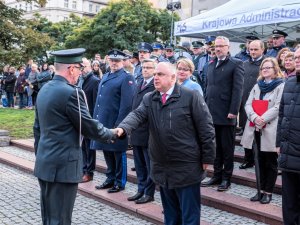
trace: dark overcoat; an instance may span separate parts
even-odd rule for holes
[[[128,73],[127,73],[123,68],[113,73],[108,73],[104,75],[99,85],[97,98],[94,111],[93,118],[101,122],[105,127],[110,128],[116,128],[119,124],[128,114],[132,108],[132,102],[135,85],[134,77]],[[128,144],[128,139],[118,140],[113,144],[105,144],[95,141],[91,141],[91,149],[111,151],[126,151]]]
[[[150,173],[154,182],[165,188],[171,189],[189,186],[200,182],[203,169],[201,164],[213,164],[215,155],[215,134],[212,122],[212,118],[202,96],[200,95],[199,91],[189,89],[175,84],[174,91],[167,100],[165,104],[162,104],[160,92],[154,91],[145,95],[140,106],[129,114],[119,127],[123,128],[127,134],[133,129],[135,129],[145,122],[149,121],[149,130],[150,134],[149,139]]]
[[[149,134],[149,127],[148,122],[145,123],[140,125],[139,128],[138,128],[132,132],[131,137],[131,145],[136,146],[144,146],[144,147],[148,146]],[[135,109],[139,106],[142,101],[144,95],[155,90],[153,82],[153,78],[151,81],[145,88],[141,90],[141,87],[144,81],[142,81],[138,84],[136,90],[135,88],[135,93],[133,99],[132,109],[134,110]]]
[[[229,56],[216,67],[217,61],[216,59],[208,65],[207,76],[206,101],[211,114],[213,119],[214,124],[219,125],[236,125],[236,119],[228,119],[227,117],[229,113],[236,115],[238,114],[241,102],[243,90],[244,76],[244,69],[243,62],[240,60]]]
[[[95,103],[97,98],[98,88],[100,81],[101,80],[92,74],[94,73],[91,73],[86,76],[88,76],[84,82],[82,86],[83,91],[85,92],[89,109],[91,116],[93,116],[94,109],[95,107]]]
[[[77,183],[81,181],[82,177],[82,152],[80,144],[80,116],[81,114],[81,132],[84,137],[101,141],[110,142],[113,135],[112,132],[105,128],[97,121],[92,119],[88,111],[83,98],[82,90],[78,90],[78,96],[74,86],[69,84],[67,80],[62,76],[56,75],[53,79],[43,86],[37,97],[36,106],[36,113],[34,125],[35,148],[36,158],[34,171],[34,175],[40,179],[49,182],[72,183]],[[79,114],[79,104],[81,113]]]

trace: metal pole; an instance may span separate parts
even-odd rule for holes
[[[174,9],[172,9],[171,20],[171,30],[170,39],[170,43],[173,44],[173,17]]]

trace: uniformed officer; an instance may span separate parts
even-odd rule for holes
[[[157,57],[157,61],[160,62],[168,62],[168,59],[166,59],[163,53],[164,53],[164,45],[160,43],[155,42],[155,43],[152,44],[153,51],[152,54],[153,55]]]
[[[99,85],[97,98],[93,118],[104,124],[104,126],[111,128],[115,128],[127,115],[131,111],[133,94],[135,85],[134,77],[123,69],[124,66],[122,61],[125,57],[125,54],[119,50],[112,50],[108,52],[109,64],[111,71],[105,74],[104,75]],[[104,157],[107,165],[106,179],[103,183],[96,186],[96,189],[108,189],[109,187],[108,193],[118,192],[124,190],[127,179],[127,165],[126,152],[128,144],[128,139],[118,140],[113,144],[105,144],[94,141],[91,142],[91,149],[103,150]]]
[[[139,61],[141,62],[145,59],[150,59],[151,54],[153,50],[152,46],[148,43],[144,42],[142,42],[138,44],[138,53]],[[134,72],[134,78],[136,82],[137,83],[143,80],[142,72],[142,68],[141,64],[140,64],[136,66]]]
[[[165,53],[166,57],[169,61],[170,63],[175,64],[176,61],[174,55],[174,45],[170,43],[167,43],[165,46]]]
[[[204,55],[204,51],[203,46],[205,45],[201,42],[199,41],[195,41],[193,42],[192,43],[193,58],[192,60],[194,64],[195,68],[194,73],[193,71],[193,76],[196,77],[198,76],[198,67],[199,59]]]
[[[249,44],[254,40],[259,40],[259,38],[257,36],[253,35],[249,35],[245,37],[246,39],[245,47],[238,53],[235,56],[235,58],[237,58],[243,61],[243,62],[247,61],[251,59],[249,48]]]
[[[44,225],[62,224],[67,225],[71,224],[72,213],[79,183],[82,178],[82,155],[81,144],[82,136],[100,141],[109,142],[114,138],[114,132],[104,127],[101,123],[92,119],[86,105],[83,91],[73,85],[76,83],[81,72],[82,55],[86,49],[79,48],[52,52],[55,57],[55,64],[56,74],[53,79],[43,86],[38,95],[36,105],[36,112],[34,126],[34,135],[35,141],[34,145],[36,157],[34,174],[38,179],[41,191],[40,200],[42,220]]]
[[[273,49],[267,52],[266,55],[268,57],[277,57],[278,53],[281,49],[286,47],[285,38],[289,35],[283,31],[275,29],[272,33],[273,43]]]

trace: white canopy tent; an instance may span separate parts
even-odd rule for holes
[[[180,36],[198,38],[204,38],[209,35],[213,35],[217,36],[222,35],[228,37],[231,41],[244,42],[247,35],[254,34],[264,40],[272,34],[272,30],[277,29],[281,30],[289,34],[288,39],[293,40],[300,39],[300,0],[252,0],[248,1],[234,0],[230,0],[230,1],[218,7],[206,12],[190,18],[175,23],[174,30],[174,36]]]

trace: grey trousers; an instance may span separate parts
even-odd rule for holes
[[[39,179],[39,183],[41,191],[40,194],[41,213],[42,217],[43,225],[71,225],[72,214],[76,196],[78,187],[78,183],[65,183],[49,182]]]

